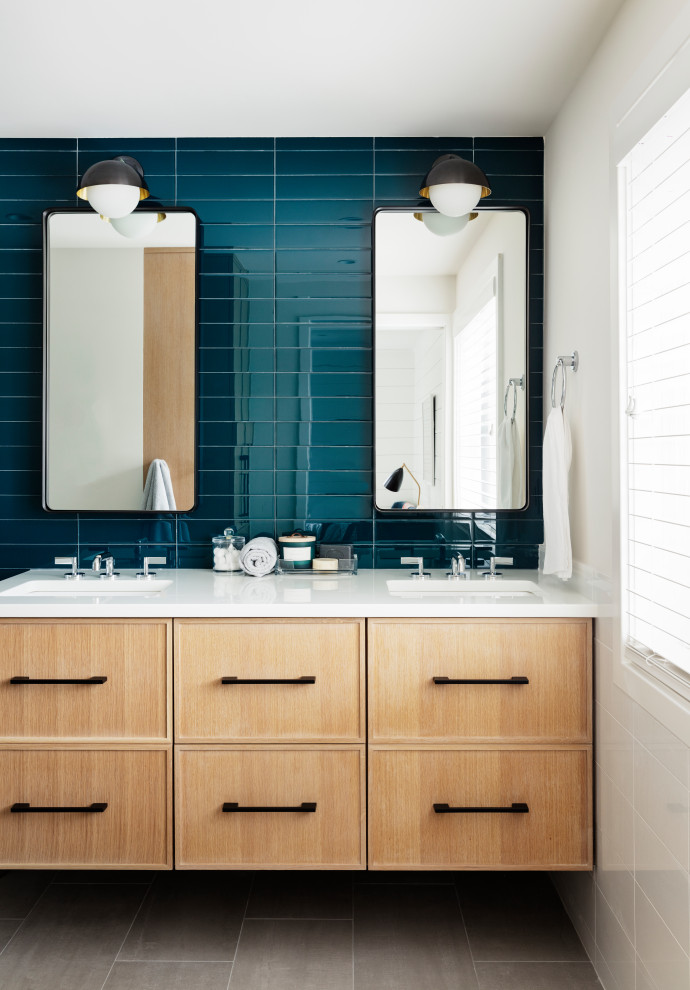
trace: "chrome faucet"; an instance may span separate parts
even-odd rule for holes
[[[496,564],[510,566],[513,564],[513,558],[503,557],[497,557],[495,556],[490,558],[489,565],[489,569],[482,571],[482,573],[485,579],[495,579],[503,576],[502,572],[496,570]]]
[[[114,578],[120,574],[114,571],[114,559],[112,554],[108,551],[103,551],[95,556],[92,563],[92,568],[99,576],[101,580]],[[103,564],[105,567],[105,572],[101,574],[101,568]]]
[[[424,561],[423,557],[401,557],[400,560],[401,564],[412,564],[418,566],[418,572],[411,572],[411,577],[415,580],[425,580],[430,577],[430,573],[424,571]]]
[[[162,556],[144,556],[143,571],[135,573],[138,580],[150,580],[156,578],[156,572],[150,571],[149,566],[150,564],[165,565],[167,562],[166,557]]]
[[[468,575],[466,567],[466,560],[462,553],[458,552],[457,557],[453,556],[451,558],[451,570],[447,574],[448,580],[456,581],[460,579],[467,579]]]

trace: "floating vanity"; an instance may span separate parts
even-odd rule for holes
[[[591,620],[598,608],[588,595],[531,571],[511,571],[509,580],[482,581],[476,573],[456,588],[429,583],[429,592],[398,571],[364,571],[355,576],[273,576],[261,579],[202,571],[172,570],[142,586],[125,574],[111,584],[89,577],[72,587],[56,571],[34,571],[0,583],[0,866],[29,868],[332,869],[590,869],[592,864],[592,719]]]

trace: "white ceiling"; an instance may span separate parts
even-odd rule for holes
[[[542,135],[599,42],[622,0],[467,0],[293,0],[147,0],[84,4],[83,0],[31,0],[25,3],[5,2],[0,13],[0,136],[357,136]]]

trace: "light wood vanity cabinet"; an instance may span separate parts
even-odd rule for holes
[[[2,867],[46,868],[172,868],[172,620],[60,620],[38,619],[34,620],[0,620],[0,861]]]
[[[374,869],[590,869],[592,864],[591,620],[370,619],[368,631],[369,691],[369,868]]]
[[[172,868],[174,763],[175,867],[182,869],[590,869],[592,863],[591,620],[583,619],[214,619],[0,620],[0,867]]]

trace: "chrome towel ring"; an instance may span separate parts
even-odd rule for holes
[[[504,416],[507,416],[508,395],[511,387],[513,388],[513,409],[511,418],[511,422],[515,421],[517,406],[517,388],[525,389],[525,382],[524,375],[519,378],[510,378],[505,390],[504,399]]]
[[[562,376],[560,406],[561,410],[564,409],[566,394],[566,369],[571,368],[573,372],[577,372],[579,365],[579,352],[575,350],[571,355],[563,356],[559,356],[553,372],[551,390],[551,402],[552,408],[556,408],[556,385],[558,369],[560,368]]]

